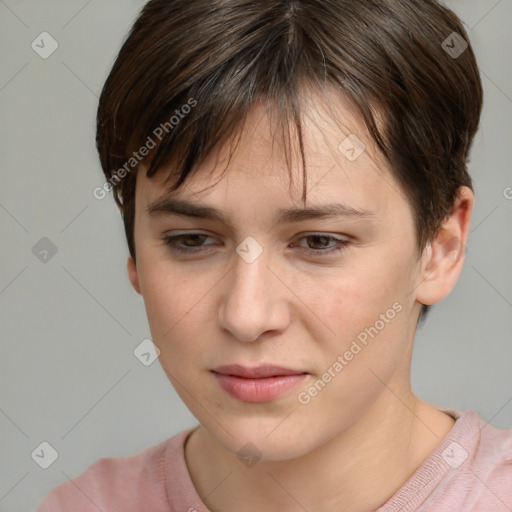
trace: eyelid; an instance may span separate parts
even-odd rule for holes
[[[298,238],[302,239],[311,236],[323,236],[327,238],[335,239],[340,242],[347,242],[347,243],[352,241],[352,237],[335,233],[330,232],[318,231],[305,231],[297,234],[293,237],[294,240]],[[188,230],[181,230],[166,232],[161,236],[157,237],[161,239],[182,236],[202,235],[213,238],[216,238],[216,236],[208,232],[199,231],[192,229]]]
[[[352,242],[349,240],[328,232],[320,232],[303,232],[298,234],[294,239],[298,237],[300,241],[312,236],[316,236],[325,238],[336,243],[336,245],[323,249],[310,249],[306,247],[299,246],[301,250],[306,252],[309,256],[318,257],[325,257],[329,255],[333,255],[339,253],[345,249]],[[203,249],[216,244],[209,244],[194,246],[178,246],[174,242],[182,237],[193,236],[203,236],[207,238],[216,238],[207,233],[191,230],[190,231],[175,233],[168,233],[161,237],[170,251],[187,255],[206,253]]]

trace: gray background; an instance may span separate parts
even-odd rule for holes
[[[142,340],[150,336],[141,296],[132,291],[125,270],[127,251],[121,219],[110,193],[103,201],[93,198],[92,190],[104,184],[94,145],[95,114],[99,92],[128,29],[144,2],[140,0],[72,1],[0,0],[0,66],[1,151],[0,226],[2,230],[0,288],[1,369],[0,406],[0,511],[33,511],[50,488],[81,473],[100,457],[131,455],[197,423],[174,392],[158,362],[146,367],[132,353]],[[418,395],[440,407],[475,410],[498,427],[512,428],[512,235],[512,202],[504,191],[512,191],[511,155],[512,113],[511,38],[512,0],[447,1],[464,20],[480,64],[486,96],[482,124],[472,151],[470,169],[475,181],[476,202],[464,271],[453,293],[432,310],[426,324],[418,331],[413,364],[413,388]],[[60,46],[48,59],[42,59],[30,46],[42,31],[49,32]],[[30,455],[45,440],[58,451],[58,459],[47,469],[42,469]],[[32,250],[43,236],[51,240],[58,252],[42,263]]]

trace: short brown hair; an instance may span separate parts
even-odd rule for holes
[[[265,98],[271,115],[274,111],[284,126],[296,125],[302,160],[304,180],[302,199],[306,200],[306,167],[301,126],[300,99],[307,85],[320,90],[331,85],[355,103],[374,141],[385,156],[413,211],[419,252],[433,238],[452,209],[459,186],[473,187],[467,168],[468,153],[479,122],[482,105],[482,87],[476,60],[462,23],[452,11],[433,0],[150,0],[143,8],[122,47],[103,88],[98,107],[96,142],[104,174],[114,190],[114,198],[122,213],[130,255],[135,259],[134,227],[136,174],[125,166],[129,160],[138,169],[133,153],[155,139],[155,128],[161,127],[156,147],[141,161],[148,164],[147,177],[153,176],[163,165],[174,164],[168,178],[177,178],[170,192],[178,189],[216,145],[238,131],[256,98]],[[447,50],[462,42],[464,50],[459,56]],[[196,101],[195,108],[181,109],[192,101]],[[430,308],[423,304],[420,320]],[[380,128],[376,115],[383,115]]]

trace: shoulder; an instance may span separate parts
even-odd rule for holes
[[[494,426],[485,421],[475,411],[466,411],[459,414],[458,422],[459,427],[441,454],[448,467],[448,472],[439,490],[439,494],[445,505],[455,504],[465,510],[479,510],[507,511],[512,509],[512,429],[502,429]]]
[[[169,510],[166,494],[165,481],[165,465],[168,454],[179,450],[187,431],[183,431],[132,456],[102,458],[93,463],[81,474],[53,488],[38,507],[37,512],[96,512],[101,509],[111,512],[128,512],[145,509],[154,511]]]
[[[505,429],[499,428],[487,422],[476,412],[469,410],[459,414],[459,421],[461,425],[458,436],[463,447],[465,448],[469,466],[474,467],[480,467],[483,469],[502,468],[512,472],[512,429]]]
[[[508,488],[508,504],[512,506],[512,429],[502,429],[494,426],[486,422],[475,413],[470,411],[469,414],[473,414],[478,425],[477,445],[474,455],[470,461],[471,468],[475,476],[490,488],[503,489]]]
[[[411,512],[416,511],[435,512],[469,511],[476,512],[510,512],[512,508],[512,429],[506,430],[495,427],[486,422],[474,411],[463,411],[452,409],[442,409],[456,420],[451,432],[442,440],[437,448],[423,463],[405,484],[380,508],[378,512]]]

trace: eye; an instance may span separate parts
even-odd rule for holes
[[[308,244],[317,247],[312,249],[299,246],[310,255],[315,256],[325,256],[339,252],[346,248],[349,243],[349,241],[325,234],[321,233],[313,233],[303,236],[300,240],[306,240]],[[162,238],[165,244],[172,252],[189,254],[201,252],[207,246],[216,244],[203,244],[205,240],[212,237],[203,233],[188,233],[179,235],[167,236]],[[318,248],[318,246],[324,246],[329,242],[334,243],[326,248]]]
[[[199,244],[195,245],[196,241],[200,243],[206,238],[212,238],[207,235],[203,233],[188,233],[186,234],[176,235],[163,237],[164,243],[173,251],[183,253],[189,253],[198,252],[204,246]],[[192,239],[192,245],[187,244],[183,245],[180,245],[180,241],[184,241],[188,239]]]
[[[328,255],[339,252],[346,248],[350,241],[335,237],[322,233],[312,233],[302,237],[301,240],[306,240],[308,243],[308,245],[312,245],[317,247],[313,249],[306,248],[306,252],[313,256],[323,256]],[[334,242],[334,245],[329,246],[327,249],[318,249],[318,245],[319,246],[325,246],[327,242]]]

